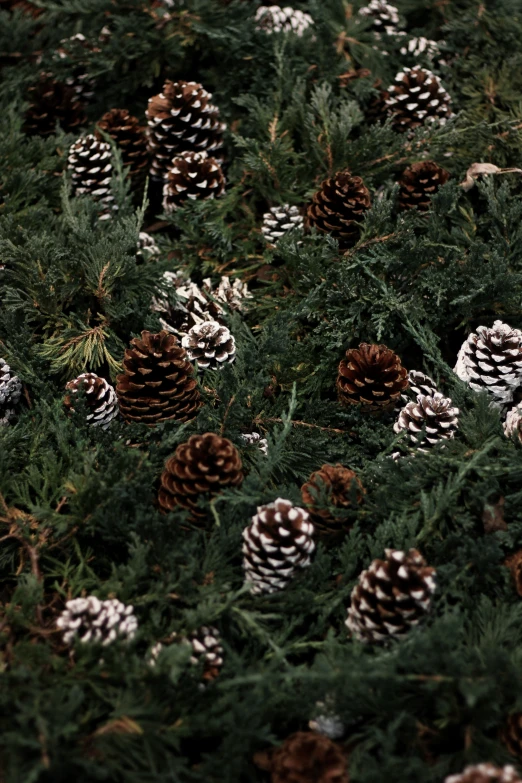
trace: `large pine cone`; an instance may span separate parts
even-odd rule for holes
[[[93,373],[83,373],[75,379],[68,382],[65,389],[71,393],[64,398],[64,406],[69,411],[74,411],[73,402],[73,396],[83,389],[89,413],[86,418],[87,422],[93,426],[100,426],[105,430],[118,414],[118,405],[115,390],[106,380]]]
[[[176,337],[164,331],[154,334],[144,330],[139,338],[134,338],[131,342],[131,347],[125,351],[124,363],[124,374],[118,376],[116,391],[122,416],[127,422],[141,422],[152,426],[163,421],[174,419],[183,422],[193,419],[201,405],[201,401],[192,366],[188,360],[185,350],[180,346]]]
[[[444,783],[522,783],[522,782],[515,768],[509,765],[499,768],[490,763],[483,763],[476,765],[471,765],[465,768],[462,773],[446,777]]]
[[[522,760],[522,713],[518,712],[508,716],[502,735],[502,739],[511,754],[512,754]]]
[[[110,136],[121,151],[122,162],[125,167],[129,167],[130,176],[135,180],[141,180],[145,178],[149,157],[145,128],[141,126],[139,120],[124,109],[113,109],[103,115],[96,127]],[[104,140],[98,130],[96,135],[99,140]]]
[[[360,227],[356,224],[361,222],[365,213],[370,207],[370,194],[360,177],[351,175],[350,170],[345,170],[328,179],[323,182],[319,191],[314,195],[313,200],[307,211],[307,222],[309,227],[314,227],[320,232],[330,234],[339,241],[339,246],[343,249],[351,247],[358,241],[360,234]]]
[[[212,96],[199,83],[182,81],[176,82],[166,81],[162,92],[150,99],[146,113],[149,129],[149,147],[153,160],[150,173],[152,178],[161,180],[165,178],[171,166],[173,158],[183,152],[191,151],[211,153],[221,149],[223,145],[223,133],[226,126],[219,120],[219,109],[209,102]]]
[[[460,349],[454,370],[460,379],[466,382],[475,391],[487,390],[492,396],[494,401],[500,404],[509,403],[513,398],[514,392],[519,385],[522,377],[522,332],[496,320],[491,328],[479,326],[476,333],[471,333]]]
[[[344,404],[361,404],[363,412],[374,413],[392,409],[396,402],[409,385],[407,370],[401,364],[400,358],[390,349],[383,345],[361,343],[357,349],[348,349],[345,358],[340,362],[337,383],[339,401]]]
[[[198,370],[208,369],[213,370],[222,369],[226,364],[234,361],[236,353],[235,340],[229,329],[216,321],[211,320],[203,322],[192,327],[182,339],[182,345],[187,351],[189,359],[197,362]]]
[[[83,104],[77,96],[73,88],[54,79],[52,75],[47,73],[41,73],[37,83],[27,89],[29,104],[25,114],[23,130],[29,135],[47,136],[55,133],[57,122],[65,132],[71,132],[87,122]]]
[[[110,219],[114,198],[111,193],[112,159],[111,149],[108,143],[98,141],[94,135],[90,134],[78,139],[70,148],[68,159],[68,167],[71,172],[74,192],[76,196],[88,194],[102,205],[102,211],[99,219]]]
[[[348,768],[348,760],[341,746],[322,734],[302,731],[290,735],[280,747],[273,751],[257,754],[255,760],[258,765],[271,773],[271,783],[349,783]]]
[[[375,559],[359,578],[359,582],[353,589],[346,624],[348,628],[361,642],[382,642],[405,635],[411,627],[419,623],[430,608],[431,598],[436,586],[435,577],[435,569],[426,565],[425,560],[415,548],[405,552],[385,549],[386,560]]]
[[[211,432],[203,435],[192,435],[187,442],[178,446],[174,455],[167,460],[161,479],[161,485],[158,498],[160,506],[165,513],[179,507],[189,510],[191,520],[196,523],[205,519],[206,515],[199,506],[201,499],[210,499],[224,489],[239,486],[243,480],[242,462],[239,453],[231,441]]]
[[[388,88],[389,96],[387,103],[388,111],[392,118],[392,123],[396,130],[403,132],[409,131],[435,120],[443,122],[452,116],[451,105],[451,98],[441,83],[440,78],[430,71],[415,65],[414,69],[406,68],[398,73],[393,84]]]
[[[225,178],[220,165],[216,159],[208,156],[206,152],[194,152],[190,151],[181,153],[173,159],[172,164],[167,173],[163,191],[163,205],[165,212],[170,213],[190,200],[213,199],[223,194],[225,187]]]
[[[394,432],[399,433],[405,431],[409,434],[409,438],[419,451],[426,451],[431,447],[445,440],[452,439],[458,428],[459,409],[453,406],[452,399],[444,397],[441,393],[437,392],[432,396],[418,395],[416,401],[408,402],[401,411],[397,420],[394,425]]]
[[[439,188],[447,182],[450,176],[448,172],[433,161],[421,161],[410,166],[403,173],[399,181],[400,188],[399,193],[399,205],[402,210],[416,208],[422,211],[429,210],[431,203],[431,197],[437,192]]]
[[[252,594],[277,592],[285,588],[297,569],[310,565],[310,557],[316,547],[313,539],[314,527],[310,521],[308,512],[302,508],[294,506],[290,501],[279,498],[272,503],[259,507],[250,524],[243,532],[243,565],[247,582],[251,583]]]
[[[353,508],[353,501],[361,503],[364,490],[361,482],[355,472],[341,465],[336,465],[323,465],[321,469],[312,473],[309,479],[301,488],[302,499],[309,512],[317,534],[327,539],[336,539],[349,529],[346,512]],[[335,508],[335,512],[331,512],[331,506]]]

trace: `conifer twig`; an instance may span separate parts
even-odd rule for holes
[[[336,428],[322,426],[297,420],[291,420],[290,424],[294,426],[300,426],[327,432],[331,432],[337,434],[349,435],[351,437],[355,437],[356,433]],[[272,417],[256,417],[254,420],[254,424],[275,423],[285,423],[282,418]]]

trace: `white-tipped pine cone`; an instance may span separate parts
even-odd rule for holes
[[[292,232],[302,232],[304,225],[304,219],[297,207],[286,204],[279,206],[270,208],[270,210],[263,215],[263,224],[261,230],[266,242],[275,246],[281,237]]]
[[[437,120],[442,124],[453,115],[451,109],[451,97],[443,86],[439,77],[428,70],[417,65],[413,68],[405,68],[396,75],[394,82],[388,89],[389,96],[385,101],[387,110],[392,119],[392,123],[395,128],[402,132],[412,131],[416,128]]]
[[[115,390],[106,380],[93,373],[84,373],[66,384],[66,390],[72,394],[65,397],[64,404],[68,410],[74,411],[71,395],[75,395],[82,389],[86,397],[86,401],[89,412],[86,417],[86,421],[93,426],[99,426],[106,430],[119,411]]]
[[[222,309],[220,305],[207,297],[205,290],[200,289],[198,285],[192,281],[185,278],[182,272],[174,272],[166,271],[163,275],[163,280],[169,288],[175,289],[177,301],[173,304],[169,301],[169,297],[162,294],[153,298],[151,308],[160,314],[160,322],[163,329],[180,337],[186,335],[192,327],[207,321],[217,321],[221,324]]]
[[[424,559],[417,550],[411,548],[408,552],[386,549],[386,560],[375,559],[369,568],[361,573],[358,584],[353,589],[346,624],[350,632],[359,640],[365,642],[381,642],[402,636],[421,621],[430,608],[432,597],[436,587],[435,576],[435,569],[427,566]]]
[[[504,433],[507,438],[511,438],[516,434],[519,440],[522,442],[522,403],[519,404],[508,411],[503,426]]]
[[[57,627],[63,632],[63,639],[66,644],[71,644],[75,641],[83,643],[96,643],[106,646],[118,640],[129,642],[133,639],[137,631],[138,623],[132,606],[127,606],[116,599],[101,600],[93,595],[86,598],[79,598],[68,601],[65,609],[61,614],[56,623]]]
[[[493,764],[488,762],[475,765],[467,766],[462,773],[448,776],[443,783],[522,783],[522,782],[514,766],[507,765],[502,768],[494,766]]]
[[[84,137],[80,137],[70,148],[68,159],[68,167],[72,176],[73,189],[76,196],[83,195],[89,195],[101,204],[103,208],[99,219],[110,219],[114,200],[111,193],[112,155],[110,145],[102,141],[98,141],[92,133]]]
[[[246,582],[251,584],[252,594],[273,593],[284,589],[295,574],[296,570],[310,565],[315,546],[313,538],[314,526],[309,520],[309,514],[305,509],[295,506],[288,500],[278,498],[272,503],[259,507],[250,524],[243,532],[243,564]]]
[[[394,431],[398,433],[406,431],[414,446],[420,451],[424,451],[444,440],[452,439],[458,428],[458,421],[459,409],[453,406],[451,398],[445,398],[441,393],[437,392],[433,396],[418,395],[416,401],[408,402],[401,411],[397,420],[394,425]]]
[[[300,38],[308,28],[314,24],[313,18],[308,14],[299,10],[288,7],[282,7],[275,5],[269,6],[260,6],[257,10],[255,18],[258,24],[256,29],[269,34],[283,32],[292,32]]]
[[[11,372],[10,367],[4,359],[0,358],[0,426],[7,424],[14,418],[15,414],[14,408],[20,400],[22,389],[22,384],[19,378]]]
[[[171,165],[166,174],[163,189],[163,207],[166,213],[171,213],[188,201],[213,199],[223,194],[225,187],[225,178],[221,166],[215,158],[209,157],[206,151],[197,152],[189,151],[179,153],[172,161]]]
[[[372,26],[378,38],[383,33],[390,35],[396,34],[398,29],[399,19],[398,9],[383,0],[370,0],[367,6],[362,7],[358,13],[366,17],[371,17],[373,22]]]
[[[246,433],[241,436],[246,445],[256,445],[263,454],[266,455],[268,454],[268,442],[266,438],[262,438],[260,434],[256,432]]]
[[[413,57],[419,57],[422,55],[431,61],[438,59],[440,52],[439,43],[421,36],[419,37],[411,37],[406,44],[399,50],[402,55],[410,55]]]
[[[152,236],[145,232],[140,232],[139,235],[136,255],[138,263],[148,262],[160,254],[160,250]]]
[[[191,361],[196,361],[199,369],[209,369],[214,370],[219,369],[234,361],[236,351],[234,338],[228,328],[215,321],[206,321],[192,327],[182,339],[182,345],[187,351],[188,356]]]
[[[229,276],[222,276],[218,285],[213,289],[210,278],[203,280],[204,289],[210,293],[218,302],[222,302],[231,310],[242,311],[244,306],[244,300],[252,298],[252,294],[248,291],[248,285],[237,278],[232,281]]]
[[[464,381],[475,391],[488,390],[496,404],[504,405],[512,400],[514,392],[521,382],[522,376],[522,333],[497,319],[491,328],[480,325],[475,333],[471,333],[460,349],[454,371],[460,379]]]
[[[203,626],[187,636],[180,637],[175,631],[165,641],[156,643],[150,650],[148,660],[150,666],[154,668],[163,649],[174,643],[190,645],[191,649],[190,663],[195,666],[203,662],[203,679],[208,680],[213,679],[218,675],[223,664],[223,649],[218,629],[212,626]]]

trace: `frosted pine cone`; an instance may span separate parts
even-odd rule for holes
[[[225,188],[225,179],[221,167],[216,159],[208,156],[206,152],[183,152],[173,159],[171,167],[167,170],[163,191],[163,207],[166,213],[172,212],[190,200],[198,200],[213,199],[221,195]]]
[[[437,59],[440,54],[438,42],[426,38],[421,36],[422,37],[413,37],[400,49],[400,53],[405,56],[408,55],[417,58],[423,55],[427,59],[431,61]]]
[[[190,644],[192,648],[192,654],[190,661],[192,665],[196,666],[202,663],[204,668],[203,679],[208,680],[212,680],[217,677],[223,664],[223,648],[221,644],[221,638],[218,629],[212,626],[203,626],[196,631],[190,634],[186,639]]]
[[[409,387],[406,389],[406,393],[401,396],[405,404],[410,401],[415,401],[419,394],[426,396],[432,396],[438,392],[435,383],[431,377],[419,371],[411,370],[408,374]]]
[[[70,148],[68,159],[68,167],[71,172],[74,194],[78,196],[87,194],[100,203],[103,209],[99,219],[110,219],[110,211],[113,205],[114,198],[111,193],[111,179],[112,173],[111,150],[109,144],[97,140],[92,133],[78,139]]]
[[[171,304],[168,297],[163,295],[154,298],[151,308],[161,314],[160,321],[163,329],[182,337],[187,334],[193,326],[201,324],[206,321],[216,321],[221,323],[223,310],[220,305],[207,297],[205,291],[200,289],[198,285],[192,281],[185,279],[182,273],[166,271],[162,278],[169,288],[175,288],[177,302]]]
[[[138,623],[132,606],[127,606],[115,599],[101,601],[93,595],[86,598],[79,598],[68,601],[65,609],[57,620],[57,627],[63,631],[63,641],[69,645],[75,641],[83,643],[98,643],[106,646],[118,640],[129,641],[133,639],[137,631]]]
[[[432,595],[436,586],[434,569],[427,566],[423,558],[417,550],[412,549],[407,552],[386,549],[386,560],[375,559],[359,578],[359,582],[353,589],[346,624],[348,628],[361,642],[382,642],[406,634],[411,628],[419,623],[430,608]]]
[[[304,219],[297,207],[285,204],[280,206],[270,208],[270,210],[263,215],[263,224],[261,230],[266,242],[275,246],[281,237],[294,232],[298,232],[302,233],[304,229]]]
[[[64,405],[69,410],[74,412],[72,396],[78,393],[82,389],[85,395],[87,406],[89,410],[86,420],[91,426],[99,426],[106,430],[112,421],[118,414],[119,410],[115,390],[106,380],[93,373],[83,373],[75,379],[68,382],[65,389],[72,393],[64,398]]]
[[[467,766],[462,773],[446,777],[444,783],[522,783],[522,782],[516,770],[513,766],[509,765],[499,768],[488,762],[475,765]]]
[[[15,412],[14,408],[20,400],[22,389],[22,384],[19,378],[12,373],[10,366],[6,363],[4,359],[0,358],[0,426],[8,424],[15,417]]]
[[[511,438],[516,434],[517,438],[522,442],[522,403],[519,404],[508,411],[503,427],[504,433],[507,438]]]
[[[242,311],[244,306],[244,300],[252,298],[252,294],[248,291],[248,285],[237,278],[231,282],[231,278],[227,276],[222,276],[218,285],[213,289],[209,278],[203,280],[204,289],[208,291],[215,299],[224,304],[231,310]]]
[[[396,129],[403,132],[412,130],[423,125],[437,120],[442,123],[452,116],[450,96],[443,86],[439,77],[430,71],[419,66],[412,68],[405,68],[396,75],[394,83],[388,88],[389,97],[386,101],[387,110],[392,119],[392,123]]]
[[[137,263],[145,263],[154,259],[160,254],[160,250],[152,236],[145,232],[140,232],[139,235],[136,256]]]
[[[191,328],[187,335],[182,338],[182,345],[187,351],[188,356],[191,361],[196,361],[199,369],[207,369],[216,370],[234,361],[236,352],[235,341],[228,328],[215,321],[206,321]]]
[[[377,37],[381,37],[382,32],[389,35],[397,34],[399,19],[398,9],[394,6],[389,4],[383,0],[370,0],[369,4],[363,7],[359,10],[359,14],[368,17],[372,18],[372,25]]]
[[[268,442],[266,438],[262,438],[260,434],[256,432],[246,433],[241,436],[246,445],[256,445],[263,454],[266,455],[268,454]]]
[[[251,582],[251,590],[253,594],[277,592],[285,588],[294,575],[296,570],[310,565],[311,556],[315,549],[313,524],[309,520],[309,513],[302,508],[294,506],[291,501],[278,498],[272,503],[259,507],[250,524],[243,532],[243,565],[247,582]]]
[[[402,410],[394,426],[394,432],[399,433],[406,430],[414,446],[421,451],[425,451],[430,447],[439,443],[444,440],[452,439],[458,428],[458,421],[459,409],[453,406],[450,398],[445,398],[442,394],[437,392],[432,396],[426,396],[419,394],[416,401],[408,402]]]
[[[465,382],[475,391],[487,390],[492,396],[495,403],[504,404],[512,401],[514,391],[520,383],[522,376],[522,332],[496,320],[491,328],[480,325],[475,333],[471,333],[460,349],[454,370],[458,377]]]
[[[260,6],[257,10],[255,18],[257,25],[256,29],[264,32],[268,34],[284,32],[294,33],[297,37],[302,37],[305,31],[314,24],[313,18],[308,14],[296,9],[289,7],[282,7],[275,5],[269,6]]]

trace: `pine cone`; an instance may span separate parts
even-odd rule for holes
[[[203,435],[192,435],[187,442],[178,446],[174,455],[167,460],[161,479],[161,485],[158,498],[160,507],[166,512],[173,511],[177,506],[190,511],[190,520],[195,523],[205,519],[206,515],[199,507],[200,500],[211,498],[223,490],[241,485],[243,478],[242,463],[239,453],[231,441],[211,432]]]
[[[175,288],[177,300],[174,305],[170,303],[168,296],[161,295],[153,299],[152,309],[160,314],[160,323],[165,330],[182,337],[188,334],[192,327],[207,322],[215,322],[222,323],[223,310],[220,305],[207,297],[205,290],[200,289],[198,285],[190,280],[186,280],[181,272],[168,272],[163,273],[163,279],[169,288]]]
[[[252,518],[251,524],[243,531],[243,565],[247,582],[251,583],[251,590],[253,594],[277,592],[285,588],[292,578],[296,570],[310,565],[311,556],[315,549],[315,544],[313,539],[314,527],[310,521],[308,512],[302,508],[294,506],[290,501],[279,498],[272,503],[258,507],[257,512]]]
[[[12,372],[10,367],[4,359],[0,358],[0,426],[8,424],[16,415],[14,409],[20,399],[22,391],[22,384],[19,378]]]
[[[327,539],[336,539],[342,536],[349,528],[347,521],[347,511],[353,508],[353,499],[360,504],[362,500],[364,489],[362,484],[355,472],[341,465],[323,465],[320,470],[313,472],[309,479],[301,488],[303,504],[308,508],[317,535]],[[331,505],[335,508],[336,512],[331,511]]]
[[[292,232],[302,232],[304,227],[304,220],[297,207],[286,204],[279,206],[270,208],[268,212],[263,215],[263,223],[261,231],[267,243],[276,246],[281,237]]]
[[[359,14],[372,19],[372,28],[379,39],[382,33],[389,35],[393,35],[397,33],[398,29],[399,19],[398,9],[394,6],[389,4],[383,0],[370,0],[369,4],[363,7],[359,10]]]
[[[72,174],[73,189],[76,196],[87,194],[100,203],[102,209],[100,219],[110,219],[114,198],[111,193],[111,186],[112,166],[110,145],[97,140],[93,134],[78,139],[70,148],[68,159],[68,167]]]
[[[139,120],[124,109],[113,109],[103,115],[97,126],[98,130],[96,136],[100,142],[104,140],[99,130],[109,135],[121,151],[123,166],[128,167],[131,178],[140,181],[145,179],[146,169],[149,163],[149,156],[145,128],[140,125]]]
[[[96,597],[91,595],[86,598],[79,598],[67,601],[66,608],[61,614],[56,623],[57,627],[63,631],[63,640],[65,644],[70,644],[77,640],[82,643],[98,643],[106,646],[118,640],[127,641],[132,640],[136,633],[138,625],[132,606],[127,606],[115,599],[101,601]]]
[[[252,299],[252,295],[248,290],[248,285],[237,278],[231,282],[231,278],[227,276],[222,276],[219,283],[216,287],[212,288],[210,279],[203,280],[204,290],[209,292],[218,302],[223,302],[231,311],[242,311],[244,307],[244,299]]]
[[[509,556],[504,562],[504,565],[510,569],[512,575],[516,590],[519,596],[522,596],[522,549]]]
[[[346,626],[362,642],[380,642],[405,635],[410,628],[418,624],[430,608],[431,598],[436,586],[435,577],[435,569],[427,566],[424,559],[417,550],[412,549],[407,552],[385,549],[386,560],[377,559],[360,575],[358,584],[353,588]]]
[[[23,130],[26,134],[31,135],[47,136],[55,133],[57,123],[66,132],[71,132],[87,122],[83,104],[78,98],[72,88],[55,80],[51,74],[41,73],[37,83],[27,89],[29,104],[25,114]]]
[[[99,53],[101,48],[87,39],[83,34],[79,33],[61,41],[60,46],[53,54],[53,60],[62,66],[59,70],[66,73],[64,80],[66,84],[72,88],[76,96],[83,102],[87,102],[95,95],[96,81],[89,75],[90,59],[93,53]]]
[[[261,452],[266,456],[268,453],[268,442],[266,438],[262,438],[260,434],[256,432],[252,432],[250,433],[245,433],[241,435],[242,439],[247,446],[252,445],[256,445]]]
[[[280,747],[273,751],[266,753],[257,754],[255,759],[258,765],[271,773],[271,783],[349,783],[348,768],[348,760],[341,746],[322,734],[311,732],[301,731],[290,735]]]
[[[513,766],[508,765],[501,768],[497,767],[490,763],[483,763],[466,767],[462,773],[446,777],[444,783],[522,783],[521,779]]]
[[[173,158],[184,152],[190,151],[211,153],[220,150],[223,145],[223,132],[227,126],[219,120],[219,109],[209,102],[212,96],[199,83],[183,81],[174,82],[166,80],[163,91],[150,99],[146,113],[149,129],[149,149],[153,160],[150,173],[153,179],[164,180],[171,166]]]
[[[140,422],[153,426],[158,423],[171,419],[184,422],[194,418],[201,405],[200,396],[192,367],[188,361],[186,353],[176,338],[165,331],[154,334],[143,330],[141,337],[131,340],[131,348],[125,351],[124,363],[124,374],[117,376],[116,393],[123,418],[129,422]]]
[[[407,403],[412,402],[416,402],[418,395],[431,397],[436,394],[438,390],[433,379],[420,371],[410,370],[407,376],[409,385],[398,401],[394,412],[398,415]]]
[[[502,734],[502,740],[511,754],[522,760],[522,713],[518,712],[508,716]]]
[[[439,443],[444,440],[452,439],[458,428],[458,421],[459,409],[453,406],[451,398],[446,398],[438,392],[431,396],[418,395],[416,401],[408,402],[400,413],[398,418],[394,425],[394,430],[397,434],[403,431],[408,432],[410,440],[419,451],[427,451],[430,447]]]
[[[423,211],[429,210],[431,203],[431,198],[449,179],[449,173],[432,161],[421,161],[410,166],[403,173],[399,181],[400,188],[399,193],[399,205],[401,210],[416,208]]]
[[[183,152],[173,159],[172,164],[167,173],[163,191],[163,208],[168,214],[181,206],[188,200],[194,200],[213,199],[223,194],[225,187],[225,179],[221,167],[216,159],[208,156],[206,152]]]
[[[337,380],[337,386],[339,401],[344,404],[361,404],[363,412],[374,413],[393,409],[396,402],[409,385],[407,371],[401,364],[399,357],[390,349],[383,345],[373,345],[361,343],[357,349],[349,349],[339,365],[339,372]]]
[[[148,662],[151,667],[155,667],[162,650],[174,643],[190,644],[192,651],[190,661],[192,665],[197,666],[203,662],[203,680],[214,680],[219,675],[223,662],[223,649],[219,632],[214,626],[203,626],[186,637],[179,637],[177,633],[172,633],[166,641],[159,642],[154,645],[149,653]]]
[[[118,414],[118,405],[115,390],[106,380],[93,373],[83,373],[75,379],[68,382],[65,388],[73,394],[67,395],[64,400],[64,405],[68,411],[74,412],[72,396],[82,388],[89,411],[86,420],[91,426],[101,426],[103,430],[108,428],[111,422]]]
[[[522,444],[522,403],[519,404],[508,411],[503,426],[504,433],[507,438],[512,438],[515,434],[517,438]]]
[[[397,74],[394,83],[388,89],[389,97],[386,103],[395,129],[403,132],[410,131],[425,124],[438,120],[442,123],[453,116],[450,108],[451,98],[442,85],[439,77],[430,71],[415,65],[414,69],[406,68]]]
[[[149,262],[156,258],[160,253],[159,247],[157,245],[154,238],[146,232],[140,232],[139,234],[136,255],[136,263],[139,264]]]
[[[289,7],[282,7],[275,5],[269,6],[261,6],[257,9],[255,19],[257,23],[256,30],[270,34],[284,32],[294,33],[297,37],[302,37],[305,31],[314,24],[313,18],[308,14],[300,10]]]
[[[458,377],[469,385],[475,392],[486,389],[492,396],[495,403],[504,404],[511,401],[515,390],[520,383],[522,376],[522,332],[496,320],[491,328],[479,326],[476,333],[471,333],[460,349],[454,370]]]
[[[208,369],[212,370],[221,369],[228,363],[234,362],[235,356],[235,339],[227,328],[215,321],[206,321],[192,327],[182,339],[182,345],[187,351],[189,359],[197,362],[198,370]]]
[[[440,58],[441,53],[438,42],[421,36],[419,37],[411,37],[406,44],[400,48],[400,53],[404,56],[409,56],[418,60],[418,58],[423,56],[424,58],[432,63],[437,60],[440,65],[445,64]]]
[[[370,194],[360,177],[352,176],[348,169],[324,181],[307,209],[307,222],[309,227],[314,227],[320,232],[330,234],[339,241],[340,248],[345,249],[353,246],[358,241],[360,234],[360,227],[356,224],[361,222],[365,213],[370,207]]]

